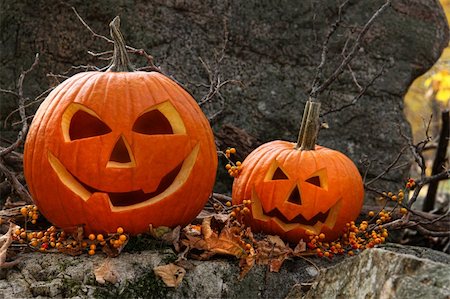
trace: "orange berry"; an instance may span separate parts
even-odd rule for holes
[[[405,214],[407,214],[408,210],[405,208],[401,208],[400,211],[400,213]]]
[[[26,207],[22,207],[20,210],[20,213],[24,216],[26,216],[28,212]]]
[[[119,236],[119,240],[121,240],[123,242],[127,240],[127,236],[122,234],[122,235]]]
[[[225,205],[228,207],[232,207],[230,206],[232,205],[230,201],[227,201]]]
[[[97,238],[98,241],[103,241],[104,240],[104,236],[102,234],[98,234],[96,238]]]
[[[236,149],[234,148],[230,148],[229,151],[231,154],[235,154],[236,153]]]
[[[373,217],[375,215],[374,211],[369,211],[368,215],[369,217]]]
[[[90,256],[95,255],[95,250],[89,250],[88,253]]]
[[[319,236],[320,239],[325,239],[325,234],[324,233],[320,233]]]
[[[118,227],[116,231],[118,235],[119,234],[123,234],[124,233],[124,229],[122,227]]]
[[[91,234],[88,236],[89,240],[95,240],[96,238],[97,237],[93,234]]]
[[[237,166],[241,166],[243,164],[239,161],[237,161],[236,164]]]
[[[230,170],[232,168],[231,164],[226,164],[225,168],[228,170]]]
[[[90,250],[95,250],[96,249],[96,245],[94,244],[92,244],[89,246]]]

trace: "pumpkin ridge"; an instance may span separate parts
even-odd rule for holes
[[[48,104],[42,108],[44,109],[37,109],[43,112],[38,111],[36,114],[40,116],[37,120],[33,119],[32,123],[30,127],[38,126],[32,135],[29,134],[25,143],[25,152],[31,151],[31,156],[24,160],[25,164],[31,163],[31,170],[26,172],[26,176],[30,177],[42,175],[36,169],[43,170],[41,169],[46,169],[47,163],[44,159],[39,159],[38,163],[35,162],[38,152],[34,150],[37,142],[43,143],[41,142],[47,143],[47,140],[39,141],[36,137],[37,132],[44,131],[44,135],[47,130],[49,116],[53,116],[55,108],[60,103],[61,99],[77,85],[77,80],[91,77],[89,73],[81,73],[76,81],[75,76],[65,81],[59,86],[54,89],[51,93],[55,92],[50,98],[50,94],[44,101]],[[29,188],[35,202],[39,202],[36,194],[36,190],[33,184],[28,183]],[[70,219],[70,215],[64,211],[66,219]],[[30,145],[29,135],[32,139],[33,144]],[[40,180],[45,180],[47,177],[42,176]],[[54,204],[62,205],[60,202]],[[45,215],[44,210],[43,213]]]

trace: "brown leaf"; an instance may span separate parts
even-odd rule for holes
[[[280,269],[284,261],[291,256],[292,256],[293,252],[291,248],[286,244],[277,236],[267,236],[266,239],[257,242],[256,263],[264,265],[268,265],[271,272],[278,272]]]
[[[200,236],[201,234],[201,227],[200,225],[196,225],[190,224],[183,228],[183,232],[185,235],[194,236]]]
[[[240,263],[240,269],[241,267],[240,276],[241,281],[245,276],[251,269],[254,266],[256,258],[255,251],[253,248],[250,248],[249,252],[246,257],[241,258]]]
[[[272,272],[279,272],[280,269],[285,259],[271,259],[269,263],[269,271]]]
[[[155,267],[153,270],[156,275],[159,276],[168,287],[178,287],[181,283],[186,272],[187,271],[183,268],[178,266],[172,263],[169,263],[171,264]]]
[[[211,228],[211,221],[212,217],[208,217],[203,219],[201,227],[202,233],[203,235],[205,240],[210,238],[215,234]]]
[[[119,277],[118,273],[115,268],[111,263],[111,261],[108,257],[99,267],[94,270],[94,274],[97,282],[100,284],[104,284],[107,282],[109,282],[113,284],[117,283],[119,281]]]
[[[19,262],[17,261],[8,262],[6,261],[7,255],[7,250],[11,244],[13,240],[13,235],[12,237],[13,232],[16,228],[16,225],[12,223],[11,222],[8,230],[5,234],[0,237],[0,268],[4,268],[11,267],[17,264]]]
[[[149,228],[150,235],[159,240],[161,240],[166,244],[172,245],[174,246],[176,251],[180,251],[179,245],[179,241],[181,229],[181,226],[178,226],[173,229],[172,229],[168,227],[162,226],[155,228],[154,228],[150,223]]]
[[[286,247],[285,243],[284,242],[279,236],[273,235],[268,235],[266,238],[270,243],[276,246],[278,246],[282,248]]]
[[[149,231],[150,235],[159,240],[166,234],[171,232],[172,230],[171,228],[164,226],[153,228],[152,224],[150,224],[149,227]]]
[[[179,251],[179,244],[178,244],[180,236],[181,228],[181,226],[177,226],[172,230],[162,235],[161,240],[163,240],[165,243],[170,244],[174,246],[176,251]]]
[[[294,249],[293,254],[294,256],[298,256],[302,253],[306,251],[306,243],[302,240],[301,239]]]

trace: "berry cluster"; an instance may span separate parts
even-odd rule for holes
[[[56,251],[65,252],[73,254],[86,252],[90,255],[94,255],[99,246],[117,249],[124,246],[128,239],[127,235],[124,234],[123,228],[119,227],[115,234],[109,234],[106,238],[101,234],[90,234],[87,240],[85,239],[80,239],[73,235],[67,233],[63,231],[58,231],[53,225],[44,231],[27,231],[24,227],[23,229],[19,225],[12,235],[14,240],[21,244],[26,244],[33,249],[43,252],[49,252]]]
[[[230,215],[232,218],[236,218],[241,220],[240,216],[244,216],[250,214],[251,200],[243,200],[242,204],[234,206],[234,208]],[[227,202],[226,204],[227,206],[231,206],[231,202]]]
[[[410,178],[410,180],[409,178],[406,184],[406,188],[409,189],[414,189],[415,185],[415,183],[414,179]]]
[[[309,235],[309,242],[307,243],[307,247],[315,252],[318,257],[324,257],[331,258],[335,255],[340,254],[344,254],[353,255],[357,252],[366,249],[374,247],[374,246],[385,242],[388,235],[387,230],[379,227],[378,226],[373,229],[369,229],[369,225],[368,221],[363,221],[357,226],[354,221],[346,224],[343,235],[337,240],[333,242],[323,242],[326,236],[324,233],[316,234],[310,231],[306,233]]]
[[[21,207],[20,210],[21,215],[25,217],[25,221],[28,222],[28,221],[32,223],[32,224],[36,224],[38,217],[39,219],[39,214],[37,206],[33,205],[26,205],[28,206]]]
[[[89,240],[82,243],[82,247],[87,249],[89,255],[94,255],[99,245],[103,247],[109,246],[117,249],[124,246],[128,238],[124,233],[123,227],[118,227],[115,234],[109,234],[106,238],[101,234],[90,234],[88,237]]]
[[[236,149],[234,148],[228,148],[225,152],[225,156],[228,161],[228,162],[225,167],[227,170],[230,176],[235,177],[237,177],[239,174],[241,170],[242,164],[240,161],[234,162],[231,159],[231,155],[237,154],[236,153]]]

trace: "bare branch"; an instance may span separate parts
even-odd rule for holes
[[[25,99],[23,89],[23,83],[26,76],[31,71],[38,65],[39,61],[39,53],[36,53],[34,61],[30,68],[22,72],[19,78],[18,83],[18,99],[19,113],[22,123],[22,127],[15,142],[9,146],[0,150],[0,158],[16,149],[23,142],[28,130],[28,123],[26,120],[27,118],[25,108]]]
[[[130,51],[127,51],[143,57],[147,60],[147,69],[151,71],[154,71],[161,72],[160,68],[159,68],[154,64],[154,60],[153,56],[149,54],[143,49],[139,49],[126,45],[125,44],[126,49]],[[85,22],[74,7],[71,7],[77,17],[83,25],[84,26],[90,31],[93,36],[102,39],[107,42],[109,43],[113,43],[115,42],[111,39],[107,37],[97,33]],[[109,52],[95,53],[88,51],[88,53],[94,56],[102,56]]]
[[[349,1],[345,0],[339,7],[338,12],[338,17],[336,21],[332,24],[330,29],[326,36],[322,46],[321,60],[317,68],[315,76],[313,80],[312,86],[312,90],[313,90],[319,87],[319,83],[323,75],[323,68],[326,62],[327,55],[328,51],[328,45],[331,38],[334,34],[338,28],[342,20],[342,11]]]
[[[310,97],[314,99],[322,92],[330,86],[339,76],[355,56],[360,46],[362,39],[366,33],[372,25],[376,18],[380,16],[391,4],[391,0],[387,0],[372,16],[359,33],[350,51],[333,73],[324,81],[321,85],[317,86],[319,84],[314,84],[310,93]]]
[[[361,87],[357,81],[355,76],[349,65],[350,70],[354,79],[355,83],[360,89],[360,90],[359,94],[354,97],[350,102],[341,106],[337,108],[332,109],[321,114],[321,117],[325,116],[332,113],[339,112],[343,110],[356,104],[362,96],[366,93],[367,89],[373,85],[377,78],[378,79],[384,72],[384,66],[382,66],[381,70],[373,77],[371,79],[364,87]]]

